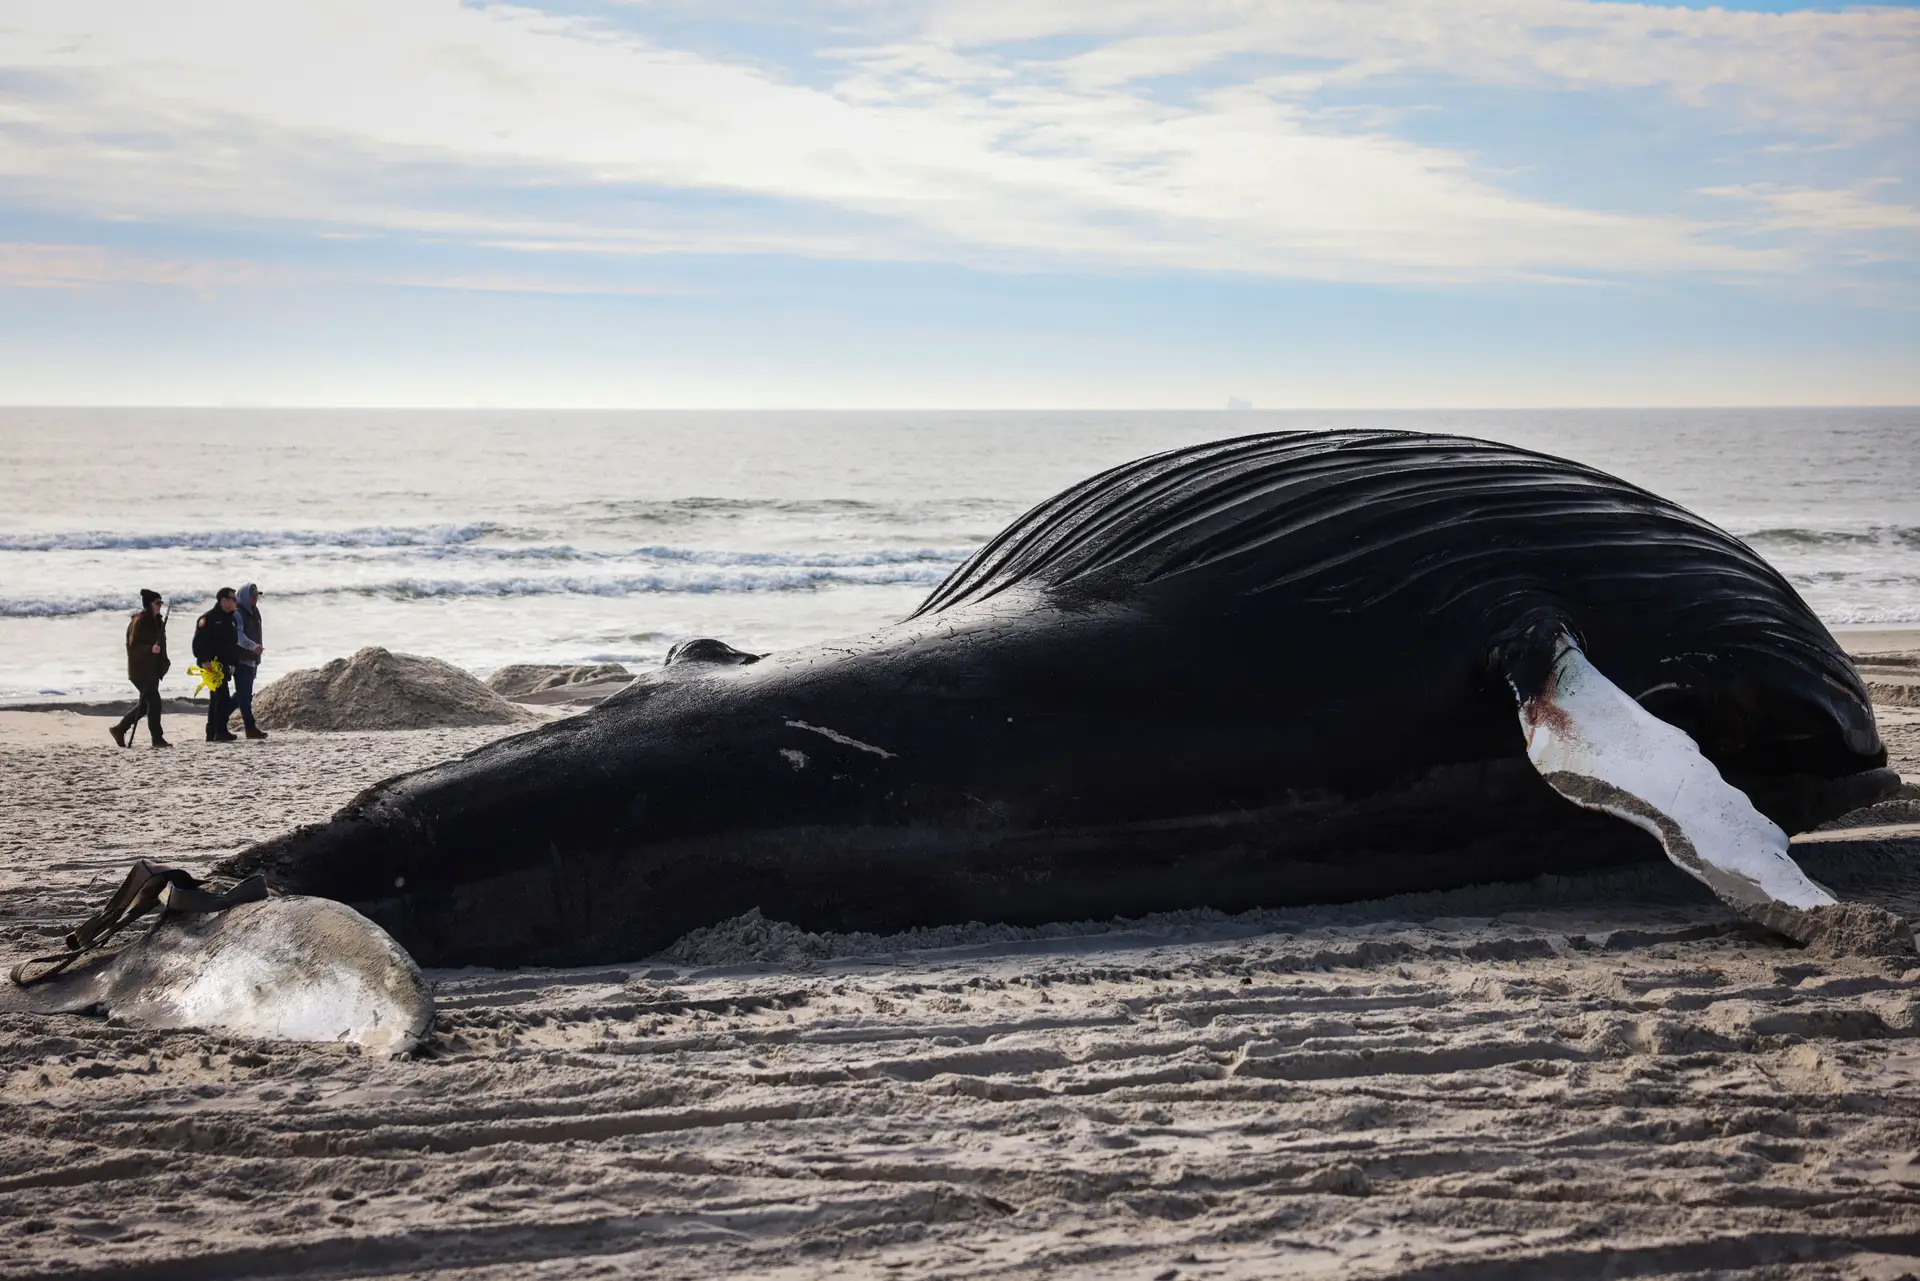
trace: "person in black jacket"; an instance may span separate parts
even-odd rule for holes
[[[222,586],[217,594],[215,607],[200,616],[196,624],[193,645],[194,657],[204,667],[211,658],[220,660],[225,677],[219,686],[210,692],[206,737],[208,741],[229,742],[238,738],[226,727],[232,708],[231,678],[242,657],[235,614],[237,603],[233,588]]]
[[[126,634],[126,643],[129,679],[140,693],[140,702],[109,732],[120,747],[129,746],[127,737],[144,714],[147,720],[153,748],[171,747],[162,735],[160,683],[171,665],[166,650],[164,601],[158,593],[145,589],[141,590],[142,610],[131,617]]]

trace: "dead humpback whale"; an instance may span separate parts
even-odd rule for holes
[[[703,641],[590,711],[371,787],[333,817],[245,850],[226,870],[261,873],[279,889],[351,902],[428,964],[578,963],[638,958],[694,928],[756,908],[809,929],[886,931],[973,919],[1028,924],[1204,906],[1233,911],[1576,872],[1666,854],[1741,911],[1804,941],[1834,904],[1787,856],[1786,835],[1878,799],[1895,788],[1860,677],[1786,580],[1738,540],[1675,504],[1587,466],[1490,442],[1410,432],[1260,434],[1171,451],[1108,470],[1038,505],[960,566],[908,619],[862,638],[759,658]]]

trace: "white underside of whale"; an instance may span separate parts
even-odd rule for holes
[[[1656,836],[1670,859],[1738,911],[1772,921],[1774,908],[1810,909],[1836,903],[1834,896],[1810,879],[1790,857],[1788,834],[1756,810],[1745,793],[1727,783],[1686,732],[1653,716],[1594,667],[1577,645],[1563,635],[1558,642],[1552,677],[1543,691],[1519,707],[1529,758],[1546,781],[1574,804],[1618,817]]]
[[[169,917],[117,952],[28,989],[13,989],[2,1004],[51,1012],[101,1011],[138,1027],[203,1029],[262,1039],[353,1044],[371,1054],[392,1055],[411,1051],[426,1037],[434,1011],[414,960],[383,930],[347,905],[328,899],[296,896],[249,903],[215,914]]]

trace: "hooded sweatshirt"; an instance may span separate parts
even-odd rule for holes
[[[261,617],[257,605],[257,584],[247,583],[236,591],[235,623],[242,664],[257,667],[264,643]]]

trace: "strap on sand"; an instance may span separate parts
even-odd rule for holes
[[[100,949],[119,930],[158,906],[162,909],[156,927],[172,913],[200,914],[223,911],[268,897],[265,881],[259,874],[249,877],[223,892],[204,889],[201,881],[182,869],[157,866],[139,859],[106,905],[67,935],[65,952],[25,960],[10,971],[11,982],[25,988],[54,977],[88,953]],[[47,967],[36,974],[33,967]]]

